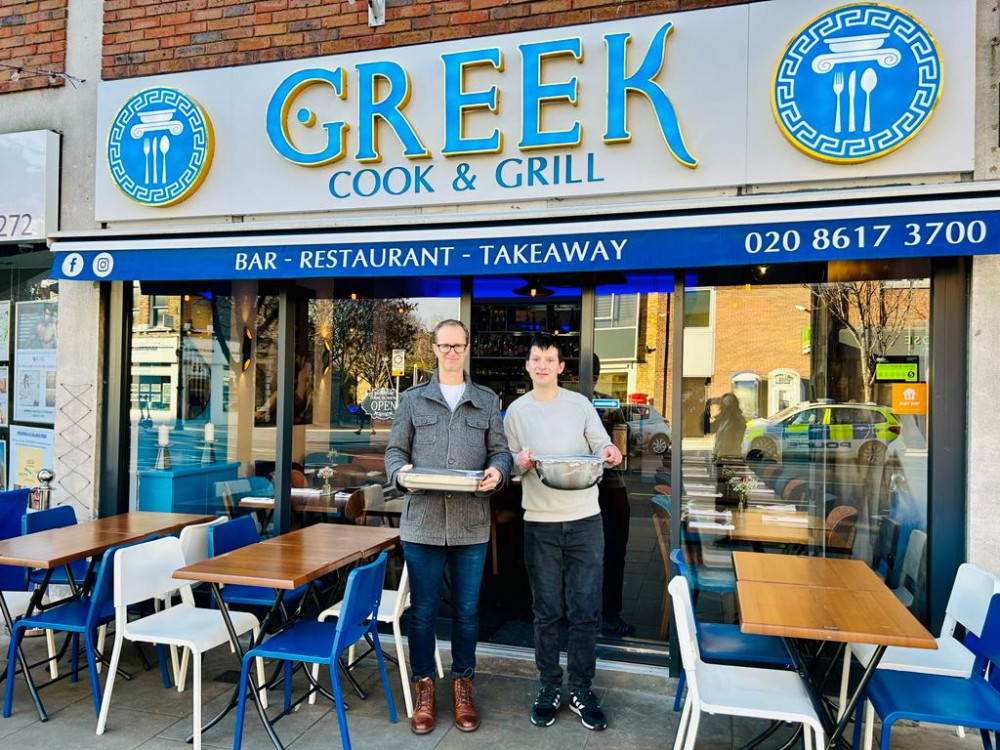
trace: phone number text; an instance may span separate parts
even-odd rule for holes
[[[902,245],[906,247],[925,247],[943,243],[948,245],[981,244],[987,240],[988,233],[986,221],[981,220],[959,221],[915,221],[896,226],[892,223],[851,226],[822,226],[807,230],[791,229],[747,232],[744,238],[744,250],[751,255],[774,253],[796,252],[802,249],[821,251],[833,250],[878,249],[894,231],[903,230]]]

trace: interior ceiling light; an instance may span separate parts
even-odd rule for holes
[[[547,297],[554,294],[554,290],[543,285],[536,279],[528,279],[525,284],[512,290],[513,293],[520,296],[533,297]]]

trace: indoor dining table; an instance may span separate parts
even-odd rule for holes
[[[320,524],[307,527],[260,542],[178,569],[174,574],[175,578],[209,583],[223,615],[238,662],[242,662],[244,651],[232,623],[228,607],[221,594],[221,584],[239,584],[271,588],[277,591],[274,604],[261,623],[258,644],[265,637],[270,621],[278,615],[285,592],[307,584],[312,586],[317,579],[398,544],[399,532],[393,528]],[[283,747],[261,702],[255,676],[250,673],[250,695],[269,737],[276,748]],[[205,724],[203,732],[215,725],[238,703],[238,687],[221,713]],[[297,617],[308,598],[308,594],[302,597]]]
[[[53,570],[65,565],[74,597],[80,595],[86,587],[86,579],[78,587],[69,570],[69,564],[77,560],[98,556],[111,547],[140,540],[149,535],[175,532],[188,525],[211,521],[213,516],[208,515],[137,511],[129,513],[105,517],[83,523],[41,531],[0,541],[0,565],[26,566],[47,571],[42,581],[35,589],[27,612],[28,616],[39,607]],[[23,650],[19,648],[17,656],[40,720],[47,721],[47,716],[33,680]],[[0,612],[9,631],[13,633],[13,624],[9,609],[0,590]],[[88,579],[93,566],[93,560],[87,574]],[[53,602],[49,607],[58,605],[62,602]]]
[[[847,746],[843,733],[857,703],[888,646],[935,649],[937,645],[934,638],[862,560],[736,552],[733,556],[742,632],[781,637],[808,691],[826,734],[828,748]],[[814,681],[801,645],[803,641],[835,642],[840,646],[838,654],[846,643],[867,643],[877,648],[838,722],[829,712],[821,695],[822,681]]]

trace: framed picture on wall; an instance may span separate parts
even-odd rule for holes
[[[9,344],[10,332],[10,320],[11,302],[8,300],[0,302],[0,362],[7,362],[9,358],[10,342]]]
[[[10,468],[7,472],[7,489],[32,488],[38,486],[37,474],[43,468],[53,468],[53,453],[54,431],[50,429],[16,426],[11,426],[10,431]]]

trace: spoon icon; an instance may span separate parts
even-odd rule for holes
[[[165,134],[160,139],[159,144],[160,150],[163,156],[163,163],[161,173],[161,180],[164,184],[167,182],[166,159],[167,153],[169,149],[169,140]]]
[[[869,67],[863,73],[861,77],[860,85],[865,94],[865,108],[863,130],[867,132],[871,130],[870,115],[870,94],[877,84],[878,80],[877,74],[873,68]]]

